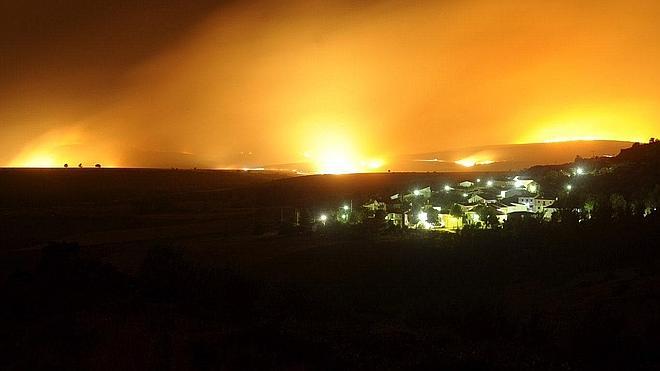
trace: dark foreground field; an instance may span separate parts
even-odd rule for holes
[[[288,218],[293,208],[338,202],[417,185],[436,185],[452,179],[452,174],[384,174],[338,177],[285,178],[275,174],[210,174],[204,187],[195,185],[196,172],[164,172],[155,178],[118,171],[65,178],[0,173],[2,192],[0,347],[0,369],[331,369],[657,369],[660,365],[657,347],[660,342],[660,223],[657,216],[599,223],[510,224],[499,230],[436,235],[387,232],[371,225],[298,231],[279,228],[279,221]],[[60,188],[33,189],[59,178]]]

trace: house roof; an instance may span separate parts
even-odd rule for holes
[[[493,200],[497,199],[500,193],[499,191],[487,190],[489,191],[484,191],[478,194],[483,198],[489,200]]]
[[[520,190],[521,193],[519,193],[518,197],[536,197],[537,195],[526,190]]]
[[[515,203],[513,202],[518,203],[518,196],[509,196],[511,197],[507,197],[500,200],[501,203],[506,204]]]

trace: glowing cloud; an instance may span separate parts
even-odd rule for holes
[[[610,140],[645,141],[648,133],[647,128],[652,126],[653,120],[652,116],[645,107],[629,105],[618,105],[613,103],[609,106],[596,106],[574,107],[549,119],[539,120],[532,118],[527,119],[532,122],[537,121],[539,124],[529,125],[532,129],[528,130],[526,135],[518,142],[522,143],[535,142],[543,142],[547,143],[585,140]]]

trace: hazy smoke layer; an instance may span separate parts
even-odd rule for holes
[[[595,1],[521,2],[517,1],[371,2],[249,2],[141,2],[108,0],[90,5],[84,1],[58,2],[34,1],[0,5],[0,146],[0,165],[100,163],[117,166],[195,166],[204,167],[245,166],[302,161],[343,154],[349,159],[388,157],[395,154],[429,152],[464,146],[584,138],[642,140],[658,134],[660,87],[659,57],[660,7],[656,1]]]

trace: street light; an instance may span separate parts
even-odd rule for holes
[[[419,196],[420,195],[420,191],[417,189],[416,188],[413,192],[413,193],[415,196]]]
[[[445,191],[448,192],[452,189],[451,188],[449,185],[445,185],[444,188]]]
[[[487,186],[490,187],[493,185],[493,181],[492,180],[488,180],[487,182]]]
[[[321,214],[319,219],[320,219],[321,222],[325,225],[325,224],[327,220],[327,215],[323,214]]]
[[[578,175],[582,175],[584,172],[584,170],[580,167],[579,166],[576,170],[576,174]]]
[[[572,189],[572,185],[570,184],[569,183],[566,187],[567,191],[570,191]]]
[[[348,209],[349,211],[349,206],[347,205],[345,205],[344,204],[343,209],[347,211]]]

